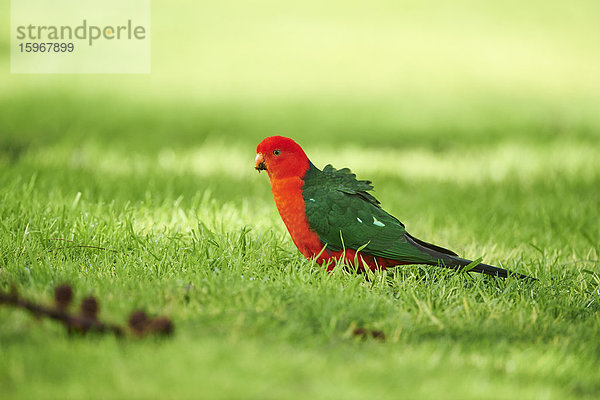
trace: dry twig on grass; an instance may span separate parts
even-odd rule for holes
[[[123,337],[128,330],[122,326],[104,322],[98,319],[99,307],[98,301],[94,296],[89,296],[83,299],[80,305],[78,313],[71,313],[68,309],[72,302],[73,296],[73,290],[71,286],[63,284],[56,287],[54,293],[54,306],[46,306],[32,302],[21,297],[14,286],[10,292],[0,292],[0,304],[8,305],[27,310],[37,318],[47,318],[58,321],[63,324],[69,333],[78,333],[85,334],[89,332],[106,333],[112,333],[118,337]],[[132,312],[128,322],[129,332],[138,337],[154,334],[167,335],[172,334],[174,329],[172,321],[165,317],[149,318],[144,311],[137,310]]]

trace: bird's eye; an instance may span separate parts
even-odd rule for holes
[[[275,149],[273,152],[274,155],[277,156],[281,154],[279,153],[281,153],[279,149]]]

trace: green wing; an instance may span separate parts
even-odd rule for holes
[[[363,253],[379,257],[414,263],[432,263],[433,257],[411,244],[410,239],[414,239],[407,233],[403,224],[380,207],[380,203],[368,191],[374,189],[370,182],[357,180],[355,175],[347,168],[337,170],[329,164],[321,171],[311,164],[304,178],[303,194],[308,222],[312,230],[319,235],[322,243],[327,245],[328,249],[334,250],[363,248]]]

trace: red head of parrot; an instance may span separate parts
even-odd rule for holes
[[[255,168],[259,171],[266,170],[271,179],[283,179],[293,177],[303,177],[309,167],[309,160],[302,148],[293,140],[289,138],[281,136],[273,136],[265,138],[257,147],[255,162]]]

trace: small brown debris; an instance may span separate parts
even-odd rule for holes
[[[90,296],[83,299],[81,303],[81,315],[86,318],[96,321],[99,309],[99,304],[95,297]]]
[[[128,321],[130,329],[138,336],[142,336],[146,328],[149,323],[148,315],[142,310],[135,310],[130,316]]]
[[[169,318],[165,317],[158,317],[151,321],[147,329],[149,333],[154,333],[161,334],[167,336],[171,335],[174,331],[174,327],[172,322]]]
[[[384,332],[379,330],[370,330],[363,328],[357,328],[353,330],[353,335],[356,336],[363,338],[370,336],[375,339],[383,341],[385,341],[386,336]]]
[[[55,288],[54,295],[55,305],[58,310],[65,310],[70,304],[72,300],[73,296],[73,291],[71,286],[66,284],[61,284]]]
[[[98,320],[99,302],[94,296],[85,297],[81,302],[79,314],[70,314],[67,309],[73,298],[73,290],[71,286],[64,284],[55,288],[54,295],[54,305],[49,307],[29,301],[20,297],[16,287],[12,286],[9,292],[0,292],[0,305],[5,304],[28,311],[38,319],[47,318],[55,320],[63,324],[69,333],[78,333],[85,334],[89,332],[104,333],[112,333],[118,337],[123,337],[127,331],[121,326]],[[131,332],[139,337],[149,334],[171,335],[174,330],[174,326],[171,320],[166,317],[149,318],[144,311],[139,310],[132,313],[128,321]]]
[[[378,339],[384,341],[386,338],[386,336],[384,332],[379,330],[373,330],[371,331],[371,335],[374,339]]]
[[[364,328],[356,328],[355,330],[354,328],[353,335],[356,336],[366,336],[367,332],[368,331]]]

